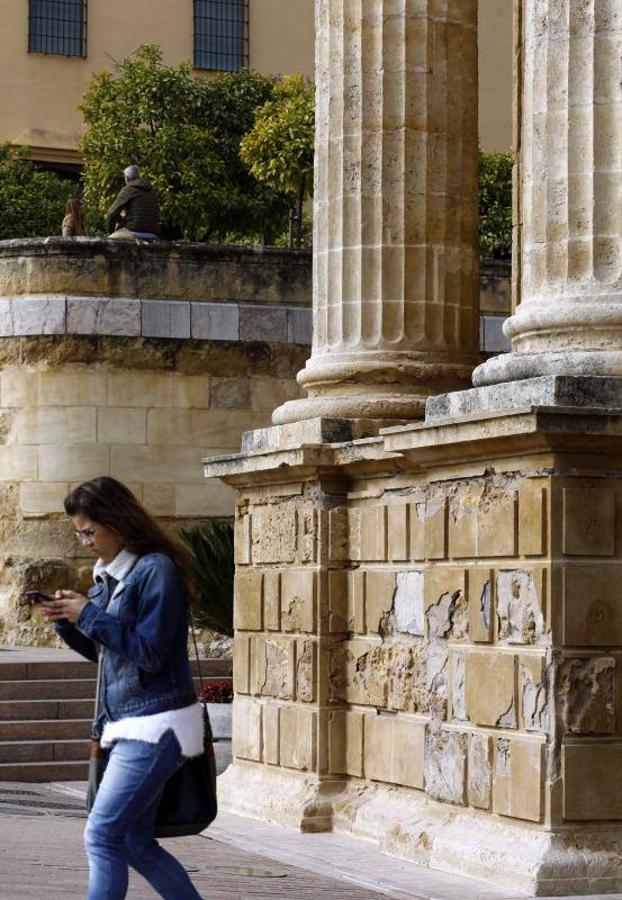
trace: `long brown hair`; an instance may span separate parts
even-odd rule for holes
[[[83,218],[83,206],[82,199],[78,196],[70,196],[66,202],[65,215],[71,215],[73,219],[73,225],[76,235],[81,236],[86,236],[86,231]]]
[[[189,599],[194,595],[190,553],[180,544],[169,537],[146,510],[130,490],[121,482],[109,476],[101,476],[81,484],[68,494],[64,501],[65,512],[70,516],[82,514],[96,523],[111,529],[118,533],[123,540],[125,549],[140,556],[150,553],[161,553],[167,555],[177,566],[188,592]]]

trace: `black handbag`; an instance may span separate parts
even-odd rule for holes
[[[187,759],[166,783],[159,805],[155,826],[155,838],[181,837],[198,834],[214,820],[217,814],[216,765],[213,743],[213,736],[206,703],[201,701],[204,723],[204,750],[200,756]],[[102,647],[99,656],[94,719],[91,737],[87,799],[87,810],[91,809],[106,768],[110,751],[101,747],[97,727],[99,711],[103,658],[105,651]],[[203,684],[195,635],[192,631],[199,670],[199,682]]]

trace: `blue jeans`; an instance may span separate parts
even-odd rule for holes
[[[160,896],[168,900],[201,900],[182,865],[159,845],[154,837],[154,825],[160,798],[166,781],[179,767],[183,761],[177,739],[172,731],[167,731],[157,744],[131,740],[120,740],[114,745],[92,809],[87,822],[84,838],[90,868],[88,900],[123,900],[127,894],[129,865],[143,876]]]

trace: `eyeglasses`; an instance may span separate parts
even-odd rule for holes
[[[96,528],[92,528],[88,529],[76,530],[75,529],[74,534],[78,541],[83,544],[86,543],[91,543],[94,537],[96,532]]]

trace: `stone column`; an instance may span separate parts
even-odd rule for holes
[[[519,0],[523,47],[520,146],[521,271],[516,312],[506,323],[506,333],[512,340],[513,354],[491,360],[475,371],[474,384],[482,385],[545,375],[622,375],[622,93],[620,75],[622,48],[622,12],[619,0]]]
[[[312,356],[298,378],[309,398],[284,404],[272,416],[276,425],[319,416],[405,420],[422,416],[427,396],[468,384],[477,353],[478,248],[477,153],[477,0],[374,0],[316,0],[316,61],[317,95],[314,260],[314,332]]]

